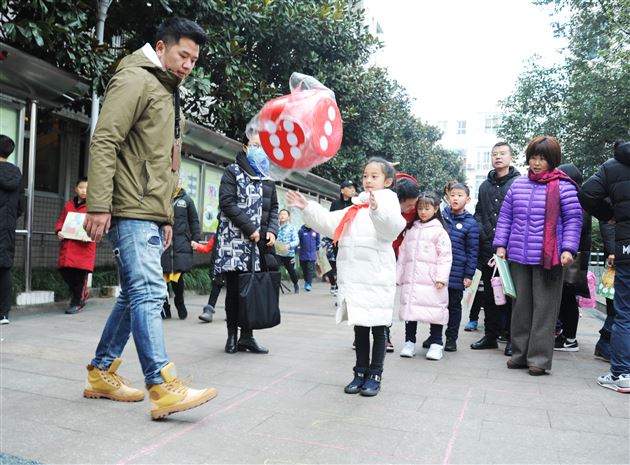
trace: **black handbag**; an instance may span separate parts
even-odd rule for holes
[[[590,294],[587,278],[589,254],[588,252],[578,252],[572,264],[565,268],[564,275],[564,285],[574,287],[577,295],[589,298]]]
[[[279,297],[281,278],[281,273],[278,271],[265,271],[255,272],[255,253],[256,244],[254,243],[251,254],[250,272],[240,274],[238,279],[239,287],[239,325],[243,328],[252,329],[261,329],[270,328],[276,326],[281,323],[281,318],[279,306]]]

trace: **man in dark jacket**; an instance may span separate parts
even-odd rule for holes
[[[192,199],[181,186],[181,178],[173,199],[174,219],[172,245],[163,252],[161,260],[163,272],[167,281],[171,286],[175,295],[174,302],[180,319],[186,319],[188,313],[185,305],[184,296],[185,285],[184,280],[184,273],[191,270],[193,265],[193,251],[198,247],[201,236],[201,229],[197,210]],[[162,318],[171,318],[171,311],[167,294],[162,313]]]
[[[585,182],[578,196],[583,208],[601,221],[613,221],[615,225],[615,292],[614,303],[616,314],[612,328],[610,343],[610,372],[598,378],[597,382],[602,386],[619,392],[630,393],[630,186],[630,142],[617,142],[614,148],[614,159],[608,160],[600,167],[599,171]]]
[[[12,295],[12,288],[11,269],[13,265],[15,248],[15,234],[17,218],[21,216],[23,212],[22,192],[23,193],[21,172],[18,168],[7,160],[15,148],[13,140],[4,135],[0,135],[0,324],[9,324],[8,316],[11,307]]]
[[[344,180],[340,185],[340,197],[332,202],[330,207],[330,211],[335,211],[344,209],[352,205],[352,198],[356,196],[356,188],[352,180]]]
[[[493,269],[488,263],[494,252],[492,245],[494,238],[496,225],[503,200],[512,183],[521,174],[511,165],[513,158],[513,150],[507,142],[499,142],[493,146],[491,153],[491,160],[493,168],[488,174],[487,179],[480,185],[474,217],[479,224],[480,234],[480,242],[478,266],[482,273],[484,292],[483,304],[485,315],[485,335],[478,341],[471,344],[471,349],[494,349],[498,348],[497,339],[501,333],[501,317],[503,314],[509,323],[511,312],[511,302],[508,301],[505,305],[497,306],[494,301],[494,296],[491,284]],[[511,356],[511,344],[508,339],[504,352],[506,356]]]

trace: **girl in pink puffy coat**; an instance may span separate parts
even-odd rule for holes
[[[425,357],[430,360],[440,360],[443,354],[442,327],[448,323],[449,315],[448,307],[449,297],[447,286],[452,262],[451,242],[442,222],[439,207],[440,200],[434,193],[425,192],[420,195],[417,205],[418,219],[407,232],[400,249],[397,264],[397,285],[401,287],[399,315],[400,319],[405,321],[405,344],[400,357],[413,357],[415,353],[416,334],[418,321],[430,323],[429,349]]]

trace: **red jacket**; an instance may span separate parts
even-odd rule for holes
[[[415,208],[407,213],[402,213],[402,215],[405,219],[407,223],[405,229],[401,232],[397,238],[393,243],[394,252],[396,257],[398,257],[400,247],[407,231],[412,225],[417,218],[417,212]]]
[[[89,271],[93,271],[94,267],[96,252],[96,242],[84,242],[75,240],[63,239],[61,243],[58,260],[58,268],[75,268]],[[62,228],[67,215],[70,212],[86,213],[86,202],[78,204],[78,199],[76,198],[66,203],[55,227],[55,233],[58,233]]]

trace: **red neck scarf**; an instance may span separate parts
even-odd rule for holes
[[[334,232],[333,243],[336,246],[346,226],[353,222],[360,209],[366,208],[370,205],[366,203],[367,204],[360,204],[351,206],[346,212],[343,217],[341,221],[337,227]]]
[[[533,181],[540,183],[546,184],[546,201],[543,242],[542,261],[543,268],[549,270],[553,267],[560,264],[560,258],[558,252],[557,229],[557,225],[560,212],[560,178],[575,184],[573,180],[561,170],[555,168],[535,175],[531,170],[528,170],[528,178]]]

